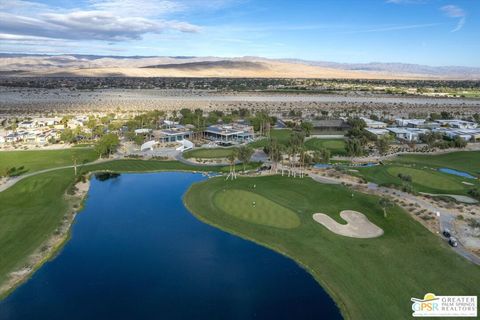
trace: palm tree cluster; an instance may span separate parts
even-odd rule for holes
[[[308,153],[304,145],[304,132],[294,132],[285,146],[281,144],[280,145],[276,139],[270,139],[268,144],[265,150],[269,156],[272,164],[271,168],[272,172],[278,173],[279,163],[281,169],[282,177],[285,173],[289,176],[296,177],[296,176],[303,177],[305,176],[306,165],[310,163],[312,159]]]

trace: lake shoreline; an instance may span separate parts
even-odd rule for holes
[[[17,288],[29,280],[34,273],[59,253],[71,237],[71,229],[75,221],[77,215],[83,210],[85,201],[87,197],[90,186],[90,181],[91,175],[88,174],[85,181],[76,182],[74,186],[75,193],[72,196],[65,192],[64,198],[67,204],[67,209],[65,213],[66,219],[59,228],[59,233],[54,232],[51,236],[26,259],[25,266],[10,273],[5,283],[0,286],[0,301],[5,299]],[[73,214],[68,214],[71,210]]]
[[[193,183],[187,190],[182,197],[182,201],[185,207],[191,215],[203,223],[238,237],[247,241],[252,242],[262,247],[266,248],[283,256],[294,262],[303,269],[310,275],[311,275],[321,288],[324,289],[334,302],[340,312],[341,316],[345,319],[352,319],[353,317],[348,311],[347,305],[329,286],[318,274],[304,262],[295,259],[286,252],[272,246],[266,243],[260,242],[238,231],[228,228],[219,225],[194,212],[188,205],[185,199],[185,195],[195,186],[207,182],[203,181],[201,182]]]

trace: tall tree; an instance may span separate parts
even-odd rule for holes
[[[382,197],[381,199],[380,197],[379,203],[382,208],[384,212],[384,216],[386,219],[387,215],[387,208],[393,207],[394,205],[393,201],[390,198],[386,197]]]
[[[235,165],[237,157],[237,149],[233,149],[229,156],[227,158],[230,164],[230,171],[226,178],[227,181],[231,176],[232,181],[233,180],[236,179],[236,170]]]
[[[115,134],[111,134],[111,133],[105,135],[98,140],[95,146],[95,149],[100,156],[100,157],[104,156],[108,156],[115,152],[116,152],[117,149],[120,143],[118,136]]]
[[[249,163],[252,156],[254,152],[254,150],[250,147],[246,145],[245,145],[238,147],[238,159],[242,162],[243,168],[244,173],[246,169],[246,165]]]

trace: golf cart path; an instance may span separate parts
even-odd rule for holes
[[[0,185],[0,192],[2,192],[8,189],[20,181],[27,178],[37,175],[45,173],[63,169],[67,169],[72,168],[72,169],[76,166],[72,165],[65,165],[67,166],[63,166],[45,169],[26,174],[8,179],[7,181]],[[77,165],[77,169],[84,166],[113,161],[116,159],[97,159],[97,160],[80,165]]]
[[[431,193],[419,192],[420,194],[427,195],[434,197],[443,196],[450,197],[458,201],[459,202],[470,204],[475,204],[479,202],[479,201],[470,197],[462,195],[446,194],[433,194]]]

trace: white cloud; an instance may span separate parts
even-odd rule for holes
[[[455,5],[446,5],[440,8],[440,9],[447,17],[459,19],[458,20],[456,27],[450,32],[456,32],[462,29],[465,24],[467,15],[465,11],[461,8]]]
[[[79,9],[65,9],[47,6],[39,3],[20,0],[2,0],[0,7],[0,33],[21,36],[43,37],[52,39],[85,40],[119,41],[140,39],[146,34],[158,34],[170,30],[181,32],[198,32],[200,27],[184,21],[170,20],[162,17],[182,9],[182,4],[170,1],[152,0],[90,0],[88,7]]]

